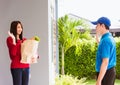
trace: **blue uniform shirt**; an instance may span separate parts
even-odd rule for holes
[[[107,32],[109,33],[105,33],[101,38],[98,48],[96,58],[96,71],[99,72],[100,72],[100,68],[102,63],[102,59],[104,58],[108,58],[109,60],[108,66],[107,69],[109,69],[115,66],[116,64],[116,44],[113,37],[112,37],[111,33]]]

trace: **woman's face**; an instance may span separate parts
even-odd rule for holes
[[[17,35],[20,35],[22,31],[22,27],[20,23],[18,23],[17,28]]]

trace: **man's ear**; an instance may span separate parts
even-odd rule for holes
[[[101,23],[102,27],[106,27],[104,26],[106,25],[102,24]]]

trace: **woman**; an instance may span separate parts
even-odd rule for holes
[[[21,58],[21,44],[25,39],[22,34],[23,34],[23,29],[22,25],[20,21],[14,21],[11,23],[10,32],[8,32],[9,36],[9,38],[8,36],[6,43],[7,41],[8,51],[9,49],[9,54],[11,61],[11,72],[13,80],[13,85],[28,85],[29,79],[29,64],[24,64],[20,62]]]

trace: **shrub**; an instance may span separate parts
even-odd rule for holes
[[[91,79],[95,78],[96,75],[95,68],[96,53],[97,49],[97,44],[94,39],[92,40],[88,40],[82,39],[79,41],[79,45],[76,47],[77,46],[72,46],[71,48],[66,51],[65,56],[65,74],[72,74],[74,76],[78,76],[79,79],[85,77],[89,79]],[[117,76],[116,76],[119,80],[120,78],[120,49],[119,51],[120,47],[120,38],[115,38],[116,43],[117,57],[116,73]],[[75,50],[78,49],[77,51]]]
[[[117,58],[116,71],[116,76],[119,80],[120,78],[120,37],[116,37],[115,39],[116,43],[116,48],[117,54]]]
[[[78,79],[78,78],[71,75],[59,75],[61,76],[57,76],[55,80],[55,85],[86,85],[87,82],[85,82],[86,78],[84,78]]]
[[[65,70],[66,74],[71,74],[75,76],[78,76],[78,78],[86,77],[89,78],[94,78],[95,76],[95,63],[96,47],[95,48],[96,44],[94,41],[95,40],[87,40],[83,39],[78,43],[80,44],[79,47],[74,46],[69,49],[65,54]],[[77,48],[83,48],[81,49],[76,51],[75,49]]]

